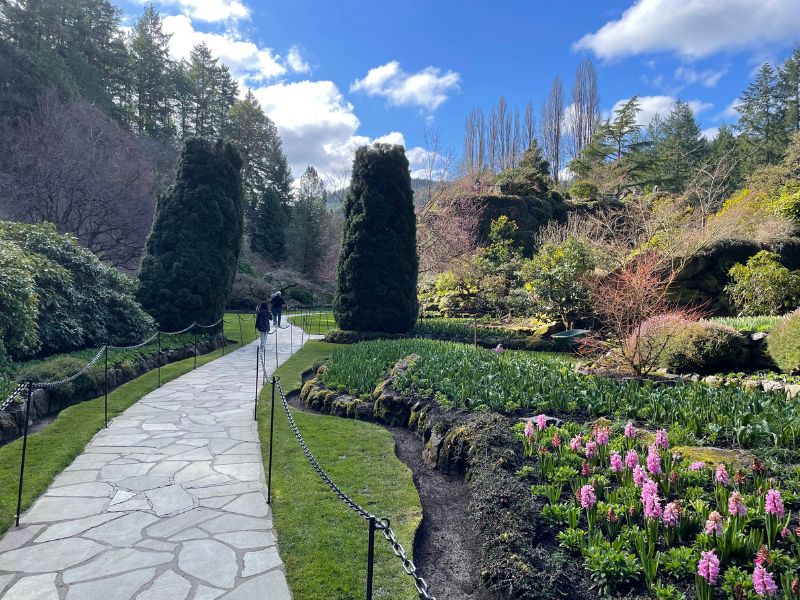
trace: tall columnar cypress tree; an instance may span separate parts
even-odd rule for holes
[[[402,146],[381,144],[361,148],[356,151],[350,188],[344,201],[345,219],[342,250],[339,261],[334,311],[338,324],[342,329],[367,331],[406,332],[412,328],[416,320],[418,306],[417,301],[418,258],[416,250],[416,224],[408,162]]]
[[[243,230],[243,207],[240,172],[243,160],[233,145],[219,141],[213,143],[205,139],[193,138],[185,142],[174,183],[160,199],[153,229],[148,240],[139,278],[140,284],[138,295],[141,304],[158,322],[161,327],[172,330],[182,329],[194,321],[204,324],[212,323],[221,317],[235,277]]]

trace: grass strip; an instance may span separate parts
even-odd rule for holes
[[[366,578],[368,525],[329,490],[309,464],[290,428],[276,396],[272,483],[273,518],[277,529],[279,550],[286,566],[288,580],[295,600],[355,599],[364,597]],[[407,552],[411,553],[415,532],[421,521],[422,510],[411,472],[395,455],[393,435],[384,428],[368,423],[324,415],[293,411],[296,422],[312,453],[340,488],[369,512],[391,519],[391,525]],[[411,600],[418,598],[411,578],[407,576],[383,536],[377,533],[375,543],[374,599]],[[302,373],[329,355],[335,345],[311,340],[276,371],[287,394],[300,388]],[[263,389],[259,412],[259,431],[266,468],[268,462],[271,385]]]
[[[61,411],[53,422],[37,432],[29,435],[28,440],[22,507],[24,512],[46,490],[55,477],[79,455],[92,438],[104,425],[104,397],[100,397],[68,407]],[[22,444],[21,438],[0,447],[0,535],[13,525],[15,517]],[[109,392],[109,419],[117,416],[141,398],[158,387],[158,370],[151,370],[143,375]],[[177,378],[193,370],[194,359],[190,358],[161,367],[162,384]],[[231,339],[239,340],[239,325],[235,315],[225,325],[225,333]],[[198,367],[222,356],[222,351],[218,350],[197,358]],[[244,342],[248,343],[255,338],[253,327],[243,322]],[[228,346],[226,352],[235,350],[234,346]]]

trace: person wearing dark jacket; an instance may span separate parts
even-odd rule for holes
[[[260,334],[260,343],[262,348],[266,348],[267,339],[270,329],[270,320],[272,319],[272,315],[270,312],[268,304],[265,302],[258,304],[256,312],[256,320],[255,325]]]
[[[281,321],[282,312],[285,302],[280,291],[277,291],[275,295],[271,298],[271,304],[275,327],[280,327]]]

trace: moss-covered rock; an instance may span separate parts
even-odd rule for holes
[[[747,451],[739,449],[730,449],[711,447],[680,446],[673,448],[673,452],[677,452],[690,461],[701,461],[713,467],[721,463],[727,464],[737,468],[744,468],[749,469],[753,467],[755,455]]]

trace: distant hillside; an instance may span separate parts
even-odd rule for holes
[[[428,202],[432,181],[425,179],[418,179],[412,178],[411,183],[414,196],[414,201],[417,206],[421,206]],[[327,205],[329,210],[341,210],[340,201],[346,196],[347,188],[343,189],[329,191]]]

